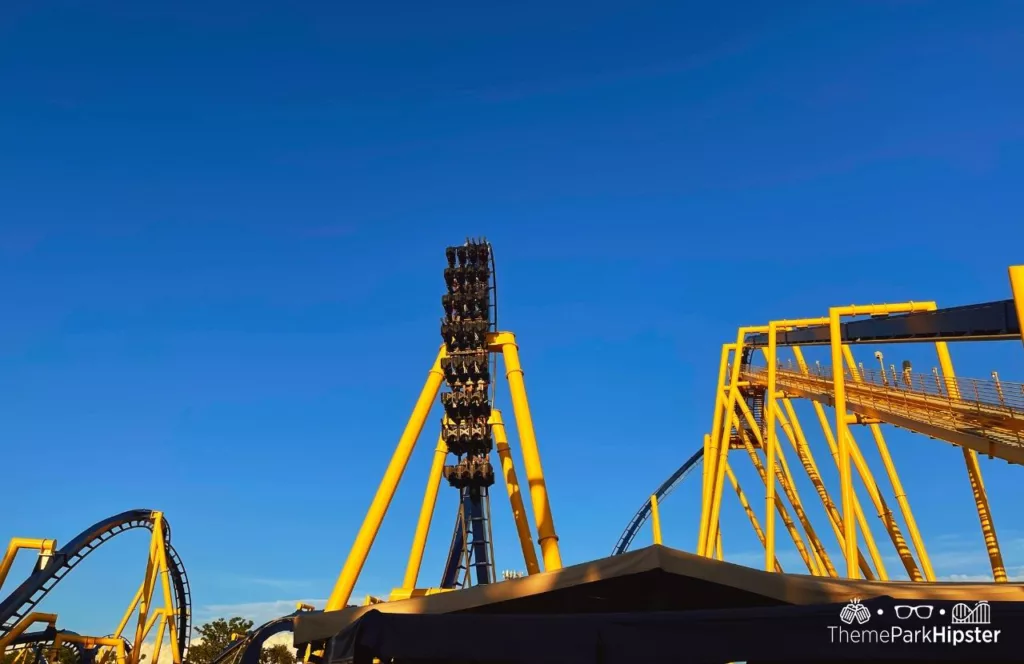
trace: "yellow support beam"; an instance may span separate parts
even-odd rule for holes
[[[653,543],[657,545],[662,545],[662,537],[660,517],[658,506],[658,501],[655,494],[650,497],[651,517],[653,533]],[[719,548],[720,546],[720,539],[719,541]]]

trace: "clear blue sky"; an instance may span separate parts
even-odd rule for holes
[[[444,245],[487,234],[498,255],[502,325],[517,332],[566,562],[605,556],[640,501],[698,445],[709,424],[719,349],[739,325],[820,313],[833,304],[928,298],[949,305],[1008,298],[1005,268],[1021,255],[1024,154],[1024,9],[1014,2],[521,2],[502,9],[491,3],[275,3],[252,1],[219,3],[5,3],[0,12],[0,435],[8,496],[0,534],[66,539],[103,516],[136,506],[164,509],[192,578],[197,620],[237,610],[261,616],[328,594],[437,347]],[[941,575],[986,571],[959,452],[941,443],[893,434],[892,448]],[[48,603],[70,629],[107,634],[141,576],[146,540],[138,534],[97,553]],[[385,593],[399,583],[437,427],[433,417],[359,585],[359,592]],[[999,462],[984,463],[1010,566],[1024,565],[1021,475]],[[962,375],[1024,378],[1019,344],[954,349]],[[692,550],[698,509],[693,488],[680,490],[665,507],[666,543]],[[755,540],[734,500],[728,501],[725,547],[730,559],[759,564]],[[454,493],[445,489],[421,584],[436,584],[453,517]],[[494,503],[499,568],[521,567],[505,502]],[[744,465],[742,477],[759,511],[764,501]],[[821,466],[828,462],[820,435],[814,438]],[[894,363],[913,351],[890,349]]]

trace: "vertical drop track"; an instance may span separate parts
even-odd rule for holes
[[[477,584],[493,583],[495,578],[490,516],[489,490],[496,478],[489,457],[494,445],[489,420],[493,403],[491,364],[487,344],[488,334],[497,330],[492,298],[495,288],[491,246],[484,240],[468,240],[463,245],[446,248],[448,266],[444,271],[447,293],[441,298],[445,314],[440,327],[447,355],[442,361],[442,367],[449,390],[440,394],[445,413],[442,420],[442,436],[450,453],[456,457],[456,463],[445,467],[444,474],[450,485],[460,490],[460,506],[448,564],[441,587],[463,587],[470,584],[470,568]]]

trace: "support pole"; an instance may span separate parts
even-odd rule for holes
[[[902,514],[910,537],[918,556],[925,581],[935,581],[935,577],[925,545],[911,508],[904,488],[896,468],[880,425],[876,423],[869,423],[868,427],[878,449],[881,460],[893,487],[895,498]],[[843,345],[842,349],[845,362],[854,382],[859,383],[862,379],[849,346]]]
[[[708,534],[711,530],[710,523],[718,464],[721,455],[720,450],[723,426],[726,431],[726,438],[731,425],[731,408],[726,402],[726,395],[730,392],[725,382],[730,353],[736,347],[732,344],[723,344],[721,352],[711,435],[705,436],[701,509],[697,548],[697,555],[704,555]]]
[[[500,410],[492,409],[490,421],[497,451],[500,459],[514,519],[528,575],[539,574],[540,569],[520,488],[507,439],[507,434]]]
[[[719,525],[722,493],[725,477],[725,467],[729,450],[731,429],[729,425],[733,420],[735,404],[740,401],[739,382],[741,369],[743,345],[747,333],[761,328],[743,327],[738,329],[736,344],[732,347],[733,359],[729,374],[728,393],[725,401],[724,424],[717,456],[715,472],[710,488],[711,492],[710,510],[707,520],[707,529],[703,538],[703,547],[699,541],[698,555],[710,557]]]
[[[824,576],[837,577],[837,573],[825,549],[804,510],[796,488],[790,478],[792,477],[783,451],[780,446],[777,450],[779,464],[777,468],[773,479],[777,479],[782,488],[806,534],[819,568]],[[764,439],[751,412],[744,401],[739,401],[738,405],[744,418],[760,447],[764,448]],[[777,406],[773,402],[768,402],[765,407],[773,409]]]
[[[846,542],[843,534],[841,516],[826,488],[819,472],[818,467],[791,401],[785,397],[781,401],[784,410],[777,413],[784,430],[806,471],[810,480],[815,487],[832,524],[840,548]],[[872,533],[867,527],[856,493],[854,493],[854,508],[872,560],[875,564],[880,580],[887,580],[885,568]],[[863,554],[858,552],[860,567],[865,579],[875,581],[875,575]]]
[[[980,524],[995,582],[1007,582],[1008,579],[987,495],[982,478],[981,469],[976,451],[965,447],[961,448],[972,491]],[[944,385],[950,400],[960,400],[961,398],[948,346],[944,341],[935,344]],[[1024,303],[1018,301],[1018,306]]]
[[[880,491],[869,466],[867,464],[851,431],[849,437],[852,460],[862,480],[876,510],[909,576],[912,581],[924,581],[923,576],[892,513]],[[812,405],[831,452],[832,457],[838,470],[839,466],[838,442],[829,423],[823,405],[815,401]],[[794,347],[793,352],[798,364],[798,368],[803,375],[810,375],[800,347]],[[853,505],[862,516],[858,518],[862,532],[869,533],[869,526],[858,508],[859,502],[855,491],[853,494]]]
[[[775,424],[776,416],[775,398],[777,390],[777,323],[773,321],[768,325],[768,345],[766,353],[767,365],[767,393],[765,397],[765,413],[766,427],[765,446],[767,483],[766,487],[765,542],[765,571],[772,571],[775,563],[775,512],[773,508],[776,496],[775,483],[777,446],[778,442]]]
[[[744,511],[747,515],[756,534],[763,547],[766,541],[764,533],[757,519],[755,514],[748,501],[731,468],[727,466],[726,470],[728,478],[735,492]],[[774,571],[781,573],[783,569],[777,558],[774,563]]]
[[[1018,325],[1021,331],[1022,341],[1024,341],[1024,266],[1011,266],[1008,271],[1016,311],[1018,320]]]
[[[653,543],[660,546],[662,543],[660,516],[658,505],[658,501],[656,495],[650,496],[651,516],[653,535]]]
[[[843,550],[847,565],[847,577],[853,579],[857,578],[857,538],[855,516],[853,508],[853,495],[849,438],[849,424],[846,403],[844,366],[842,350],[841,310],[833,307],[830,311],[830,340],[833,380],[834,407],[836,414],[836,433],[839,455],[839,470],[841,489],[841,506],[844,540]]]
[[[813,557],[809,552],[787,510],[781,497],[777,495],[775,505],[786,529],[789,533],[800,556],[811,574],[816,576],[821,575]],[[741,440],[748,454],[763,483],[766,483],[766,473],[763,465],[747,433],[741,429],[739,419],[734,417],[735,424],[738,429]]]
[[[527,398],[523,372],[514,335],[506,331],[493,335],[489,346],[500,348],[503,354],[514,414],[521,443],[523,457],[538,533],[538,539],[546,572],[562,568],[560,552],[539,451]]]
[[[426,486],[402,587],[407,590],[415,590],[428,537],[431,523],[442,478],[443,467],[448,451],[447,445],[444,440],[443,436],[439,435]]]
[[[349,599],[404,471],[444,379],[440,361],[446,356],[446,348],[442,346],[428,374],[426,381],[376,493],[326,605],[324,610],[331,611],[344,608]]]

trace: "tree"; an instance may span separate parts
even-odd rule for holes
[[[238,617],[234,617],[229,620],[220,618],[200,626],[195,629],[201,640],[190,646],[188,652],[188,664],[210,664],[220,652],[230,644],[232,634],[245,635],[253,626],[253,621]]]
[[[295,664],[296,660],[292,649],[283,644],[277,644],[262,651],[260,657],[260,664]]]
[[[210,664],[232,641],[231,634],[244,635],[253,628],[253,621],[238,617],[234,617],[227,620],[221,618],[197,627],[196,631],[200,640],[189,647],[186,664]],[[294,664],[296,660],[289,648],[282,643],[263,650],[260,656],[260,664]]]

